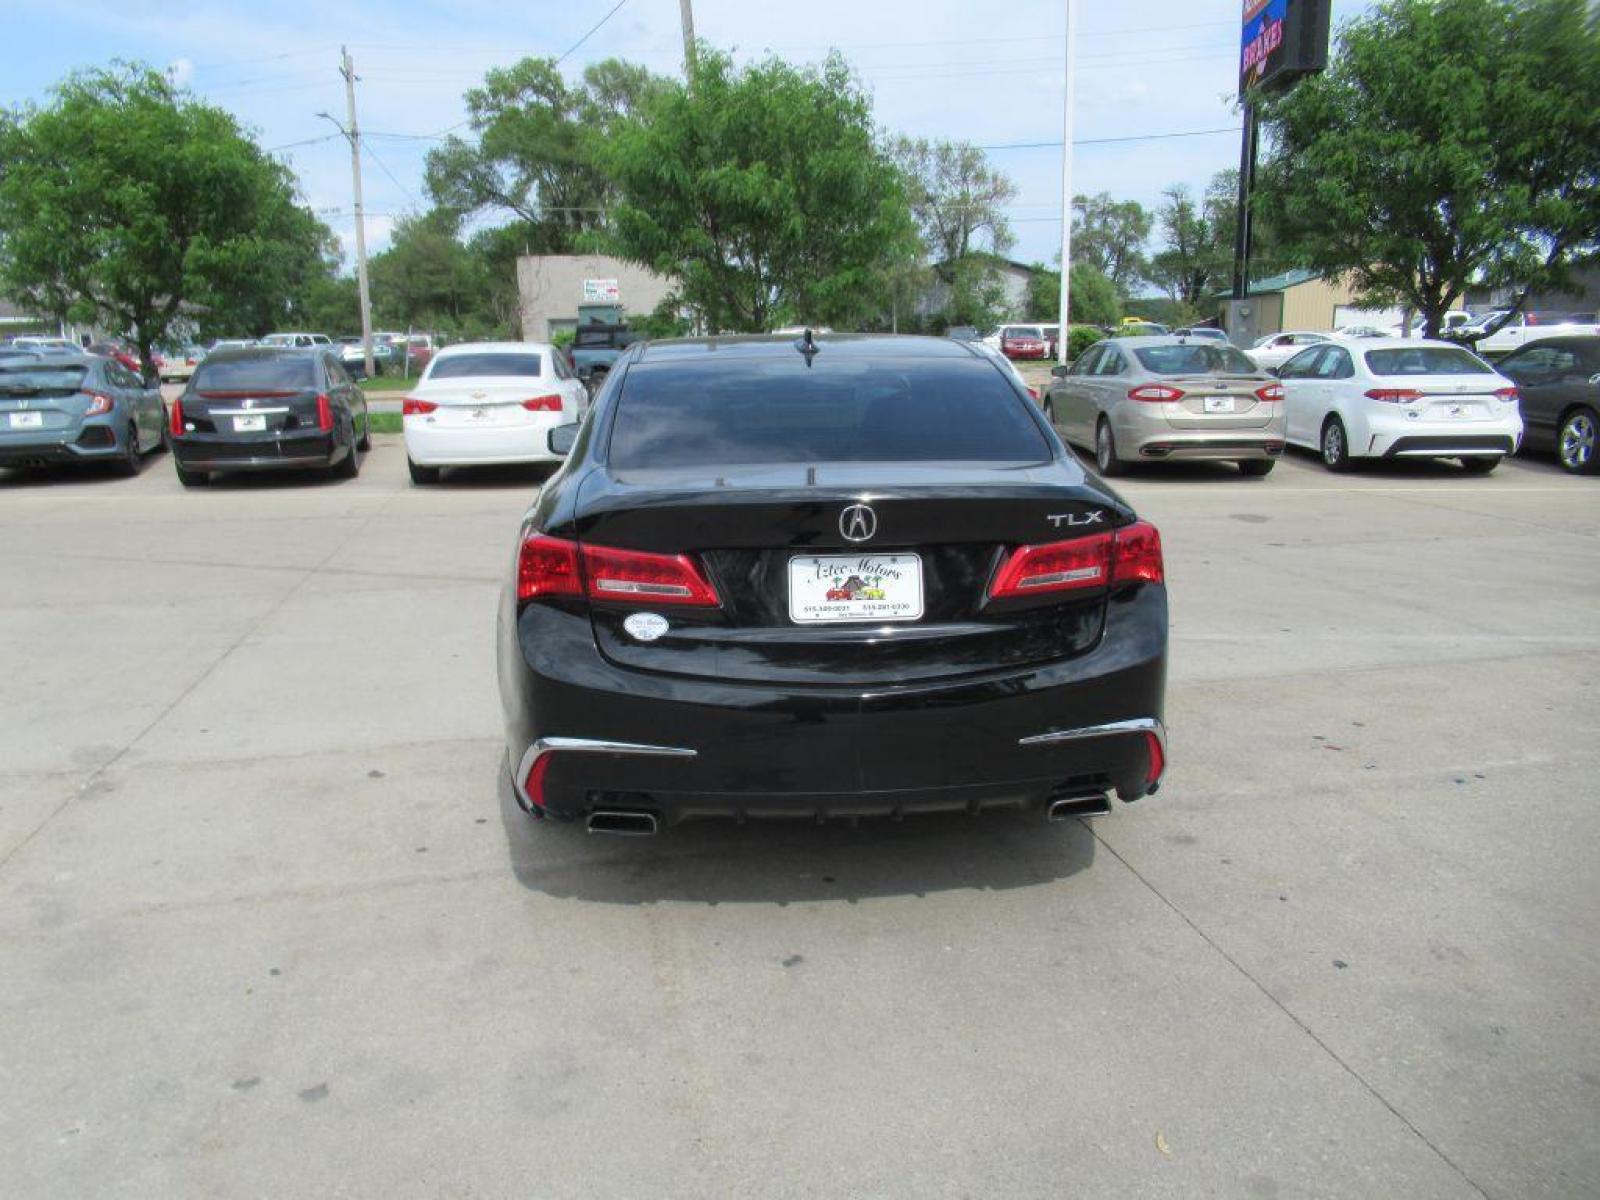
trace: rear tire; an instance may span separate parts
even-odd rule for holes
[[[1556,444],[1558,461],[1564,470],[1573,474],[1592,474],[1600,469],[1600,446],[1596,443],[1600,435],[1600,418],[1593,409],[1581,407],[1564,416],[1558,431]]]
[[[1241,474],[1248,477],[1263,477],[1271,473],[1276,464],[1276,460],[1253,459],[1239,461],[1237,465]]]
[[[1042,406],[1042,411],[1045,418],[1050,425],[1054,428],[1055,424],[1055,419],[1052,402],[1046,399]]]
[[[1097,426],[1096,432],[1095,455],[1098,472],[1105,477],[1116,477],[1126,474],[1127,468],[1117,452],[1112,429],[1108,420],[1102,416]]]
[[[370,421],[370,414],[364,416],[362,435],[356,445],[357,450],[364,453],[370,451],[372,447]]]
[[[137,476],[141,470],[143,461],[139,446],[137,426],[130,425],[125,432],[125,444],[123,457],[117,460],[113,468],[116,473],[125,477]]]
[[[1462,468],[1466,473],[1478,475],[1486,475],[1494,471],[1499,465],[1502,460],[1501,456],[1485,457],[1474,456],[1461,459]]]
[[[175,460],[174,463],[178,480],[183,487],[190,488],[205,486],[210,482],[210,476],[207,472],[191,470]]]
[[[360,463],[358,448],[353,442],[346,457],[333,467],[333,473],[336,478],[347,480],[354,479],[359,475]]]
[[[1348,434],[1339,416],[1335,415],[1329,417],[1323,426],[1320,443],[1322,461],[1327,469],[1336,473],[1348,472],[1351,468],[1351,460],[1349,452]]]
[[[430,486],[439,483],[441,476],[441,468],[437,467],[422,466],[411,460],[408,455],[407,463],[411,481],[416,486]]]

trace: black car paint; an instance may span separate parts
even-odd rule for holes
[[[181,468],[196,472],[293,468],[328,468],[358,454],[357,444],[370,435],[366,396],[343,366],[337,348],[245,347],[224,349],[209,355],[190,379],[179,401],[185,431],[170,436],[175,463]],[[287,393],[267,390],[259,401],[246,390],[209,395],[205,391],[205,367],[221,363],[305,357],[313,362],[314,385]],[[228,415],[246,404],[267,413],[267,429],[253,432],[234,432]],[[316,424],[317,396],[326,394],[333,414],[333,431],[322,431]]]
[[[1068,538],[1076,521],[1116,529],[1136,519],[1124,500],[1077,464],[1009,373],[994,365],[1047,438],[1050,460],[1021,468],[950,464],[814,464],[613,474],[606,460],[609,432],[630,366],[654,350],[662,359],[753,346],[750,339],[636,345],[624,355],[588,414],[569,456],[540,492],[523,528],[583,542],[696,555],[724,602],[714,611],[558,598],[518,605],[514,570],[499,609],[497,658],[510,767],[515,777],[540,739],[573,738],[692,750],[693,756],[555,752],[544,776],[545,814],[571,820],[601,807],[646,810],[666,821],[702,814],[820,816],[1042,802],[1067,791],[1116,791],[1128,801],[1150,790],[1147,740],[1124,733],[1023,746],[1026,737],[1162,718],[1168,610],[1164,585],[1137,584],[1082,598],[990,602],[986,586],[1007,547]],[[859,551],[840,536],[840,508],[865,499],[882,517],[873,551],[914,550],[924,556],[927,614],[900,625],[793,625],[774,589],[790,553]],[[638,610],[669,617],[668,635],[645,645],[625,633],[621,621]],[[871,353],[872,339],[828,337],[822,351]]]
[[[1528,343],[1497,361],[1494,368],[1518,386],[1519,406],[1524,425],[1523,448],[1548,453],[1555,452],[1558,429],[1568,414],[1583,406],[1600,413],[1600,336],[1575,335],[1540,339]],[[1558,373],[1535,372],[1527,366],[1538,350],[1551,347],[1572,351],[1580,365],[1577,370]]]

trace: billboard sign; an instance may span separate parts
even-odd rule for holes
[[[620,303],[619,281],[615,279],[583,279],[583,304],[603,303]]]
[[[1242,96],[1248,89],[1281,86],[1302,75],[1321,71],[1326,64],[1331,16],[1331,0],[1243,0],[1239,89]]]

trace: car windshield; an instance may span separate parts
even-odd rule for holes
[[[197,368],[194,378],[194,388],[200,392],[224,392],[266,390],[280,391],[309,389],[315,385],[315,364],[309,354],[216,360],[209,359]]]
[[[640,469],[711,464],[746,465],[841,462],[973,462],[1036,463],[1051,458],[1049,445],[1012,384],[989,362],[975,359],[929,363],[852,358],[830,362],[820,357],[807,369],[788,361],[760,362],[729,371],[720,364],[638,364],[628,372],[611,435],[610,462],[615,469]]]
[[[1195,375],[1206,374],[1255,375],[1259,370],[1248,358],[1230,346],[1194,343],[1196,344],[1145,347],[1135,349],[1134,354],[1142,365],[1152,373],[1160,375]]]
[[[534,353],[468,353],[435,359],[427,376],[430,381],[452,378],[498,377],[538,377],[541,372],[541,355]]]
[[[1375,376],[1467,375],[1492,374],[1492,368],[1465,349],[1451,347],[1409,347],[1371,350],[1365,353],[1367,366]]]
[[[70,394],[80,390],[89,366],[80,363],[46,364],[33,361],[0,360],[0,397],[52,394]]]

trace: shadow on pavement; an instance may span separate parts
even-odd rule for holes
[[[612,904],[642,904],[665,901],[712,904],[728,903],[853,902],[866,898],[925,894],[956,889],[1001,890],[1032,886],[1071,876],[1093,864],[1095,841],[1087,827],[1077,819],[1049,824],[1041,814],[1000,811],[973,818],[944,814],[846,824],[690,822],[645,839],[588,834],[581,825],[531,819],[518,807],[505,770],[498,771],[500,805],[513,872],[522,886],[554,897]]]

